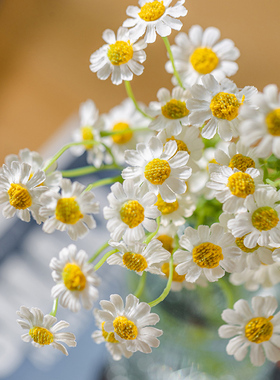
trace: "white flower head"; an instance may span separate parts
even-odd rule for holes
[[[86,309],[91,309],[98,296],[98,291],[95,287],[99,285],[100,281],[98,277],[95,273],[94,266],[88,262],[88,256],[85,251],[82,250],[78,251],[75,245],[72,244],[64,248],[59,253],[59,259],[53,257],[50,263],[50,267],[53,271],[52,276],[56,284],[51,291],[52,298],[59,298],[60,303],[63,307],[68,308],[74,312],[80,311],[81,305]]]
[[[150,123],[149,128],[153,130],[160,131],[167,130],[169,134],[174,135],[178,135],[182,130],[182,125],[184,126],[189,125],[189,111],[186,106],[186,100],[192,97],[189,90],[184,90],[179,87],[175,87],[170,95],[170,91],[165,88],[161,88],[158,92],[157,95],[159,102],[151,102],[149,105],[149,114],[156,118]]]
[[[165,261],[170,259],[170,252],[163,248],[162,244],[157,238],[153,238],[149,244],[137,243],[127,243],[124,241],[119,243],[113,242],[108,242],[111,246],[119,251],[111,256],[107,260],[108,265],[119,265],[135,272],[141,276],[144,271],[156,274],[162,274],[161,269],[161,264]]]
[[[159,1],[155,0],[139,0],[138,3],[142,9],[136,6],[129,6],[126,11],[127,15],[131,17],[124,21],[123,26],[128,27],[132,27],[130,30],[131,36],[136,40],[142,36],[146,32],[144,39],[145,43],[153,43],[156,39],[156,34],[159,34],[162,38],[170,35],[172,29],[179,31],[183,24],[176,18],[186,16],[187,12],[186,8],[183,5],[186,0],[180,0],[173,6],[169,6],[172,0],[165,0]]]
[[[223,140],[230,141],[233,137],[237,137],[239,134],[240,117],[239,112],[242,105],[248,103],[253,95],[257,92],[256,88],[251,86],[247,86],[242,89],[238,89],[236,85],[226,77],[219,84],[212,74],[207,74],[201,78],[202,83],[193,86],[190,90],[194,98],[187,100],[187,107],[191,112],[189,119],[192,125],[199,127],[206,123],[202,130],[202,136],[207,139],[211,139],[215,134],[218,128],[218,133]]]
[[[124,169],[122,173],[123,178],[126,179],[130,178],[134,180],[136,184],[147,184],[148,188],[157,195],[160,194],[163,200],[167,202],[176,202],[176,194],[183,194],[186,190],[186,185],[185,181],[190,177],[192,170],[186,165],[189,158],[188,152],[184,151],[177,151],[177,143],[174,141],[168,141],[164,146],[158,137],[151,137],[147,144],[142,143],[138,143],[135,150],[127,150],[125,153],[125,159],[128,164],[133,166]]]
[[[131,294],[126,297],[126,305],[118,294],[114,294],[110,296],[110,301],[101,300],[100,304],[103,310],[98,311],[99,316],[104,322],[104,330],[109,333],[114,333],[114,338],[118,341],[125,344],[126,349],[131,352],[142,351],[140,352],[148,353],[152,352],[151,347],[158,347],[160,342],[157,338],[162,335],[163,331],[151,326],[159,322],[159,317],[156,313],[151,313],[151,308],[147,303],[141,302],[140,303],[138,298]]]
[[[180,275],[185,275],[185,280],[189,282],[195,282],[203,273],[209,282],[213,282],[224,276],[225,271],[232,272],[236,270],[237,265],[241,252],[235,245],[234,237],[229,233],[224,233],[223,227],[216,223],[211,226],[211,227],[200,225],[197,231],[190,227],[187,227],[183,235],[180,239],[180,246],[186,250],[179,249],[174,254],[174,259],[178,264],[175,271]]]
[[[113,84],[118,85],[122,83],[122,81],[131,81],[133,78],[133,74],[140,75],[143,73],[144,68],[141,64],[146,60],[146,55],[143,49],[147,46],[145,42],[141,40],[136,43],[137,38],[130,34],[129,29],[120,26],[117,33],[117,38],[112,30],[108,29],[103,32],[103,38],[106,44],[104,45],[91,55],[90,60],[90,70],[97,73],[98,78],[105,81],[111,73],[111,79]]]
[[[230,213],[233,213],[245,211],[244,203],[248,196],[255,193],[258,185],[262,184],[262,176],[259,170],[252,168],[246,169],[245,173],[235,168],[231,169],[230,167],[220,166],[219,171],[215,171],[210,174],[210,182],[207,183],[207,187],[215,190],[215,196],[223,205],[223,211]]]
[[[266,358],[274,363],[280,360],[280,312],[274,315],[277,305],[277,301],[275,297],[269,296],[263,297],[257,296],[252,298],[252,310],[247,301],[243,299],[238,300],[234,305],[234,309],[227,309],[222,312],[222,319],[228,324],[219,327],[219,336],[222,338],[231,338],[226,348],[227,353],[234,356],[236,360],[240,361],[244,359],[248,352],[250,346],[250,359],[252,364],[256,366],[260,366],[264,364]]]
[[[267,157],[274,153],[276,157],[280,158],[280,95],[277,86],[272,84],[265,87],[262,93],[256,94],[252,99],[252,103],[258,107],[258,111],[254,110],[253,108],[248,106],[243,108],[241,113],[243,120],[240,126],[240,131],[241,141],[248,146],[256,146],[255,152],[258,157]]]
[[[110,207],[104,207],[104,218],[108,220],[107,227],[111,234],[111,240],[118,241],[123,237],[128,242],[133,242],[141,240],[145,235],[145,229],[150,232],[154,232],[157,228],[157,224],[155,220],[160,214],[156,206],[154,205],[157,199],[154,193],[147,190],[146,186],[137,186],[133,180],[125,180],[123,185],[118,182],[111,186],[111,192],[108,196]]]
[[[236,73],[238,69],[238,64],[234,61],[239,58],[240,52],[234,45],[233,41],[229,39],[220,40],[220,30],[214,27],[207,27],[204,31],[200,25],[195,25],[190,28],[188,36],[186,33],[179,33],[175,38],[176,45],[171,46],[175,62],[175,66],[185,87],[191,86],[197,83],[201,83],[204,75],[208,74],[212,74],[217,81],[219,82],[226,77],[230,77]],[[173,67],[169,60],[166,65],[166,71],[173,74]],[[177,84],[175,76],[172,81]]]
[[[63,179],[61,185],[61,194],[52,191],[48,191],[41,196],[41,201],[43,206],[40,210],[40,214],[44,217],[50,217],[45,222],[43,226],[43,231],[47,233],[52,233],[56,229],[63,231],[67,230],[68,234],[72,240],[76,240],[85,236],[89,229],[95,228],[96,222],[90,214],[99,212],[99,207],[98,203],[94,202],[94,194],[88,191],[83,193],[85,186],[77,182],[71,183],[70,179]]]
[[[70,347],[76,347],[75,335],[71,333],[67,332],[59,333],[60,330],[69,327],[69,323],[64,321],[60,321],[56,324],[57,319],[53,316],[48,314],[45,316],[39,308],[32,308],[30,309],[24,306],[20,306],[20,311],[17,311],[18,316],[23,319],[17,320],[17,321],[22,328],[29,330],[28,333],[21,335],[23,342],[31,342],[36,347],[42,347],[46,345],[50,345],[54,348],[59,350],[66,355],[69,355],[64,345],[58,342],[66,343]]]
[[[46,178],[44,171],[38,170],[32,175],[32,169],[30,165],[26,163],[21,163],[18,161],[13,161],[9,167],[4,164],[2,168],[2,172],[0,175],[0,205],[3,204],[4,206],[2,213],[5,218],[11,218],[16,214],[22,220],[26,222],[30,222],[30,212],[35,220],[39,224],[46,219],[38,214],[41,206],[40,196],[49,189],[45,186],[41,186]]]

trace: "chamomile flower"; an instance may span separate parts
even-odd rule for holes
[[[188,87],[201,82],[203,75],[212,74],[219,83],[223,78],[233,76],[238,71],[238,65],[235,61],[240,55],[239,50],[234,46],[234,42],[229,39],[225,39],[218,42],[220,38],[220,31],[214,27],[207,27],[204,31],[200,25],[195,25],[190,28],[188,36],[186,33],[179,33],[175,38],[176,45],[171,46],[175,62],[175,66],[185,87]],[[169,60],[166,65],[166,71],[173,74],[173,67]],[[173,83],[177,84],[176,78],[173,78]]]
[[[135,150],[127,150],[125,153],[125,159],[128,164],[133,166],[123,169],[122,175],[124,179],[132,178],[137,185],[146,184],[150,191],[154,192],[157,196],[159,193],[165,202],[176,202],[176,194],[183,194],[186,190],[186,185],[185,181],[190,177],[192,170],[186,165],[189,158],[188,152],[184,151],[177,151],[177,143],[174,141],[168,141],[164,146],[158,137],[151,137],[147,144],[142,143],[138,143]]]
[[[98,296],[98,291],[95,287],[99,285],[100,281],[94,270],[94,266],[88,262],[88,256],[85,251],[82,250],[78,251],[75,245],[72,244],[64,248],[59,253],[59,259],[53,257],[50,263],[50,268],[53,270],[52,275],[53,279],[57,284],[52,288],[51,293],[53,298],[59,298],[60,303],[63,307],[68,308],[74,312],[80,311],[81,305],[86,309],[91,309]]]
[[[20,311],[17,311],[18,316],[23,319],[17,320],[17,321],[22,328],[29,330],[28,333],[21,335],[23,342],[31,342],[36,347],[42,347],[47,345],[51,345],[54,348],[59,350],[66,355],[68,355],[67,349],[60,342],[64,343],[70,347],[76,347],[75,335],[71,333],[67,332],[59,333],[60,330],[69,327],[69,323],[64,321],[60,321],[56,324],[57,319],[53,316],[48,314],[45,316],[39,308],[32,308],[30,309],[24,306],[20,306]]]
[[[118,241],[123,237],[128,242],[133,242],[141,240],[145,235],[145,229],[153,233],[157,227],[155,219],[161,214],[155,205],[157,197],[153,193],[147,190],[146,186],[138,187],[133,180],[125,180],[123,185],[118,182],[111,186],[111,192],[108,196],[110,207],[104,207],[104,218],[108,221],[107,228],[111,234],[111,240]]]
[[[280,159],[280,95],[278,92],[278,87],[272,84],[265,87],[262,93],[256,94],[252,99],[253,104],[259,107],[258,111],[255,110],[247,106],[242,109],[242,118],[245,119],[240,126],[240,131],[241,141],[248,146],[256,146],[255,150],[257,157],[268,157],[273,153]]]
[[[255,193],[258,184],[262,184],[262,176],[259,170],[252,168],[247,169],[243,172],[237,169],[224,166],[220,166],[219,171],[212,172],[210,176],[210,182],[207,183],[207,187],[215,190],[215,196],[223,205],[223,211],[230,213],[234,213],[242,211],[245,211],[244,203],[248,196]]]
[[[231,338],[226,348],[227,353],[234,356],[236,360],[240,361],[244,359],[248,352],[250,346],[250,359],[252,364],[256,366],[260,366],[264,364],[266,358],[274,363],[280,360],[280,313],[274,314],[277,307],[277,301],[275,297],[270,296],[262,297],[258,296],[252,298],[252,310],[247,301],[243,299],[238,300],[234,305],[234,309],[227,309],[222,312],[222,319],[228,324],[219,327],[219,336],[222,338]]]
[[[160,132],[167,130],[170,135],[178,135],[182,130],[182,125],[185,126],[189,124],[189,111],[186,106],[186,100],[192,97],[189,90],[184,90],[179,87],[175,87],[170,95],[170,91],[165,88],[162,88],[158,91],[157,95],[159,102],[151,102],[149,105],[149,114],[156,118],[150,123],[149,128]]]
[[[183,24],[176,18],[186,16],[187,12],[186,8],[183,5],[186,0],[180,0],[173,6],[169,6],[172,0],[152,1],[154,0],[139,0],[138,3],[141,8],[134,6],[128,6],[126,13],[131,17],[124,21],[123,26],[127,27],[131,27],[130,32],[131,36],[136,40],[142,36],[146,32],[144,39],[145,43],[153,43],[156,39],[156,33],[163,37],[169,36],[172,29],[176,30],[180,30]]]
[[[110,301],[101,300],[100,304],[103,310],[97,312],[100,318],[105,322],[103,327],[106,332],[114,334],[114,338],[121,343],[124,343],[127,350],[131,352],[142,351],[140,352],[148,353],[152,352],[151,347],[158,347],[160,342],[157,338],[162,335],[163,331],[151,326],[159,322],[159,317],[156,313],[151,313],[151,308],[147,303],[143,302],[139,303],[139,299],[130,293],[126,298],[126,305],[118,294],[114,294],[110,296]]]
[[[76,240],[85,236],[89,229],[95,228],[96,222],[90,214],[99,212],[98,203],[94,202],[94,194],[90,192],[84,192],[85,186],[77,182],[71,183],[70,179],[63,179],[61,183],[61,193],[50,191],[45,192],[40,199],[43,205],[40,210],[40,215],[48,219],[44,222],[43,231],[47,233],[52,233],[56,229],[62,231],[66,230],[72,240]]]
[[[257,245],[265,247],[272,243],[280,244],[280,204],[277,203],[280,201],[280,192],[268,186],[268,189],[264,188],[259,189],[252,195],[248,196],[244,204],[244,205],[248,211],[239,213],[235,218],[228,221],[228,226],[232,233],[236,237],[244,237],[244,245],[248,248],[253,248]]]
[[[105,81],[112,73],[111,78],[113,84],[117,85],[121,84],[123,80],[130,81],[133,79],[133,74],[140,75],[143,73],[144,68],[141,64],[146,60],[146,55],[143,49],[147,46],[145,42],[141,40],[136,43],[137,38],[130,34],[127,28],[119,27],[117,34],[117,38],[112,30],[108,29],[103,32],[103,38],[106,44],[104,45],[91,55],[90,60],[90,70],[97,73],[98,78]]]
[[[94,339],[95,343],[99,344],[105,342],[105,346],[112,356],[114,360],[118,361],[119,360],[124,356],[124,357],[129,358],[133,355],[133,352],[128,351],[125,344],[120,342],[119,341],[115,339],[114,334],[113,332],[109,333],[104,329],[104,325],[105,323],[99,315],[99,311],[98,309],[94,309],[94,315],[96,323],[97,327],[98,325],[99,330],[94,331],[91,336]]]
[[[170,252],[164,249],[161,242],[157,238],[153,238],[149,244],[137,243],[127,243],[123,241],[119,243],[113,242],[108,242],[111,246],[119,251],[111,256],[107,260],[108,265],[119,265],[135,272],[141,276],[144,271],[157,274],[162,274],[161,269],[161,264],[165,261],[170,259]]]
[[[212,74],[207,74],[201,78],[202,85],[198,84],[194,85],[190,90],[194,98],[187,100],[187,107],[191,112],[189,119],[191,124],[200,128],[205,123],[201,133],[204,138],[211,139],[215,134],[218,128],[218,133],[223,140],[230,141],[232,137],[236,137],[240,134],[238,129],[240,122],[239,108],[244,104],[248,104],[251,98],[257,91],[255,87],[247,86],[240,90],[236,86],[233,82],[226,78],[219,83],[217,81]]]
[[[38,213],[41,206],[40,196],[49,189],[42,185],[46,178],[45,174],[42,170],[38,170],[32,174],[32,167],[26,163],[21,163],[18,161],[13,161],[9,167],[4,164],[2,168],[2,172],[0,175],[0,205],[4,205],[2,213],[5,218],[11,218],[16,214],[22,220],[26,222],[30,222],[30,213],[39,225],[45,219]]]
[[[180,246],[186,250],[178,249],[174,254],[174,259],[178,264],[175,270],[180,275],[185,275],[185,280],[189,282],[196,282],[201,275],[204,274],[208,281],[213,282],[224,276],[225,271],[230,272],[235,271],[240,255],[240,250],[235,246],[233,236],[229,233],[224,233],[223,227],[216,223],[210,227],[200,225],[197,231],[190,227],[187,227],[183,235],[180,239]]]

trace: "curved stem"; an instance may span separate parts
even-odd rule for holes
[[[135,98],[129,81],[125,81],[125,85],[128,97],[130,97],[134,104],[136,109],[145,117],[150,119],[153,120],[153,118],[145,113],[139,106]],[[126,131],[127,133],[127,130]]]
[[[169,37],[162,37],[163,40],[167,50],[173,69],[174,75],[176,77],[177,81],[180,86],[180,87],[184,89],[184,87],[182,83],[181,79],[177,71],[175,66],[173,54],[172,52],[168,38]]]
[[[107,258],[108,258],[113,254],[119,251],[117,249],[113,249],[115,250],[112,250],[106,253],[102,258],[94,267],[95,271],[96,271],[106,262]]]
[[[48,313],[51,315],[55,317],[56,317],[57,310],[58,304],[58,297],[54,299],[53,306],[51,313]]]
[[[160,225],[160,217],[158,217],[157,220],[157,227],[156,231],[150,234],[149,235],[144,242],[145,244],[149,244],[149,243],[158,232]]]
[[[120,175],[116,177],[113,177],[102,179],[93,183],[88,185],[84,191],[85,192],[89,191],[94,188],[106,185],[117,182],[123,181],[123,179]]]
[[[93,166],[88,166],[74,169],[70,170],[61,171],[63,177],[68,177],[68,178],[81,176],[97,172],[104,170],[112,170],[117,169],[121,170],[123,169],[121,166],[112,164],[112,165],[101,166],[100,168],[97,168]]]
[[[233,308],[234,302],[234,298],[232,292],[231,287],[228,282],[225,278],[221,278],[218,280],[218,284],[223,292],[225,297],[227,301],[227,307],[231,309]]]
[[[155,300],[149,303],[150,307],[153,307],[157,305],[161,302],[166,298],[170,291],[173,278],[173,256],[171,256],[169,263],[169,276],[167,284],[164,290],[160,296]]]
[[[104,250],[109,246],[108,241],[102,245],[88,261],[88,263],[90,263],[94,261],[100,254],[103,250]]]
[[[142,294],[145,287],[146,282],[147,272],[144,271],[140,279],[136,290],[134,294],[134,296],[138,298],[139,299]]]

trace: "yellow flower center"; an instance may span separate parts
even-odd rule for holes
[[[23,210],[31,206],[32,204],[32,199],[27,189],[21,185],[12,183],[8,191],[9,199],[10,204],[17,209],[19,209]]]
[[[232,194],[238,197],[245,198],[249,195],[254,193],[255,189],[255,185],[253,179],[249,174],[241,172],[236,172],[229,177],[227,186],[228,186]]]
[[[82,139],[85,140],[93,140],[94,138],[93,134],[92,127],[88,126],[85,126],[81,128]],[[89,144],[85,145],[85,149],[88,150],[93,148],[93,144],[87,145]]]
[[[249,157],[245,156],[244,156],[241,154],[237,154],[232,157],[228,166],[233,169],[235,168],[243,172],[244,172],[249,168],[255,168],[255,164],[254,160]]]
[[[242,103],[240,103],[234,94],[224,93],[225,92],[220,92],[212,98],[210,105],[210,108],[214,117],[216,117],[220,119],[225,119],[229,121],[233,120],[234,119],[238,116],[239,108]]]
[[[71,291],[83,291],[86,285],[86,278],[81,269],[77,264],[69,263],[67,263],[64,268],[62,272],[62,276],[65,286]]]
[[[126,63],[133,58],[133,48],[129,40],[127,42],[123,41],[117,41],[116,43],[109,45],[108,52],[107,50],[107,55],[110,61],[113,65],[118,66]]]
[[[251,319],[246,325],[245,328],[245,335],[247,339],[251,342],[259,344],[260,343],[267,341],[271,338],[273,331],[273,326],[271,322],[270,321],[273,317],[274,316],[270,316],[268,319],[263,317],[259,317]]]
[[[200,47],[196,49],[195,49],[191,56],[190,57],[190,61],[194,69],[200,74],[204,75],[212,72],[217,66],[219,62],[219,60],[217,56],[212,50],[212,49],[205,47]]]
[[[165,10],[165,6],[163,5],[163,1],[152,1],[154,2],[149,2],[145,4],[141,7],[141,11],[138,13],[139,17],[148,22],[150,21],[154,21],[158,19],[164,14]]]
[[[120,213],[121,220],[131,228],[135,228],[136,227],[141,223],[143,222],[144,218],[144,211],[145,211],[143,207],[138,201],[134,200],[124,203],[121,208]]]
[[[157,238],[162,244],[163,248],[172,253],[173,249],[173,245],[174,239],[170,236],[164,234],[157,237]]]
[[[170,176],[171,170],[170,166],[168,162],[168,161],[156,158],[149,162],[146,166],[144,171],[144,175],[146,179],[150,182],[155,185],[162,185],[166,179]]]
[[[269,133],[274,136],[280,136],[280,108],[276,109],[267,114],[266,118],[266,122],[268,130]]]
[[[221,247],[209,242],[206,242],[194,247],[193,252],[193,260],[196,264],[202,268],[206,268],[210,269],[214,268],[218,266],[220,261],[223,260],[223,256]]]
[[[251,248],[247,248],[244,244],[244,240],[247,235],[247,234],[242,237],[236,238],[236,244],[242,251],[247,253],[251,253],[255,251],[259,248],[259,247],[258,243],[255,247]]]
[[[66,224],[76,224],[82,217],[83,219],[83,215],[80,211],[80,208],[74,197],[69,197],[71,198],[62,198],[58,200],[55,212],[56,219]]]
[[[115,333],[111,332],[109,333],[105,331],[104,326],[105,322],[102,322],[102,334],[106,342],[113,343],[120,343],[115,339],[114,334]]]
[[[187,145],[181,140],[176,139],[173,135],[172,137],[167,139],[167,142],[171,140],[176,141],[177,145],[177,150],[174,155],[179,151],[185,151],[189,153],[190,155],[190,151],[188,149]]]
[[[39,344],[42,345],[47,345],[51,344],[54,340],[54,337],[52,333],[48,330],[42,327],[39,327],[35,326],[29,330],[29,334],[32,338],[34,342]]]
[[[157,202],[155,204],[158,208],[158,209],[163,215],[167,215],[172,213],[178,209],[179,205],[177,200],[174,202],[169,203],[164,201],[159,193],[157,197],[158,198]]]
[[[252,215],[252,223],[254,227],[260,231],[267,231],[277,226],[279,219],[277,212],[272,208],[267,206],[263,207],[261,207],[254,211]]]
[[[114,143],[119,144],[124,144],[130,141],[133,136],[133,132],[129,130],[129,126],[128,124],[123,122],[118,122],[120,123],[115,124],[112,130],[115,132],[118,131],[122,132],[126,130],[128,130],[128,131],[124,133],[116,134],[112,135],[112,139]]]
[[[175,270],[175,269],[177,265],[178,264],[174,264],[173,269],[173,277],[172,281],[179,282],[183,282],[185,280],[185,276],[183,275],[179,275]],[[162,272],[164,273],[167,278],[169,278],[169,263],[164,263],[161,268]]]
[[[136,325],[125,317],[121,316],[116,318],[113,322],[114,330],[122,339],[129,340],[133,340],[137,338],[138,332]]]
[[[163,116],[169,119],[179,119],[184,117],[188,115],[189,111],[186,107],[186,103],[182,101],[176,99],[172,99],[168,102],[161,108]]]
[[[138,254],[131,252],[126,252],[123,256],[123,264],[130,270],[136,271],[137,272],[141,272],[145,270],[148,266],[146,259],[140,254]]]

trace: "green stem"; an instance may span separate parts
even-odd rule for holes
[[[231,309],[233,308],[234,302],[234,298],[233,296],[231,287],[228,282],[227,279],[223,278],[222,278],[218,280],[218,284],[223,292],[225,297],[227,301],[227,307]]]
[[[129,128],[118,131],[101,131],[100,134],[101,137],[105,137],[109,136],[118,135],[127,134],[129,132],[136,133],[134,132],[143,131],[149,131],[151,130],[147,127],[140,127],[142,128],[137,128],[133,129]]]
[[[104,250],[109,246],[108,241],[102,245],[88,261],[88,263],[90,263],[94,261],[100,254],[103,250]]]
[[[134,296],[138,298],[139,299],[142,294],[145,287],[146,282],[147,272],[144,271],[142,274],[142,275],[139,281],[138,286],[134,294]]]
[[[73,146],[80,145],[85,145],[100,144],[94,140],[83,140],[85,141],[77,142],[73,142],[68,144],[63,147],[54,155],[52,159],[48,161],[44,169],[43,169],[45,172],[51,167],[54,162],[56,162],[59,157],[67,150]]]
[[[145,244],[149,244],[150,242],[153,238],[158,232],[160,225],[160,217],[158,217],[157,220],[157,227],[156,231],[150,234],[149,235],[144,242]]]
[[[119,176],[102,179],[93,183],[89,184],[84,191],[85,192],[89,191],[94,188],[106,185],[117,182],[122,182],[123,180],[122,176],[119,175]]]
[[[118,170],[122,170],[123,168],[118,165],[111,164],[113,165],[106,165],[99,167],[101,168],[96,168],[93,166],[88,166],[74,169],[70,170],[61,171],[63,177],[68,177],[68,178],[81,176],[97,172],[104,170],[112,170],[116,169]]]
[[[50,314],[51,315],[55,317],[56,317],[57,310],[58,304],[58,297],[54,299],[53,306],[52,310]]]
[[[112,250],[106,253],[102,258],[94,267],[95,271],[97,271],[106,261],[111,255],[119,251],[117,249],[113,249],[115,250]]]
[[[167,284],[164,290],[160,296],[155,300],[149,303],[150,307],[153,307],[157,305],[161,302],[166,298],[170,291],[173,278],[173,256],[171,256],[169,263],[169,276]]]
[[[172,52],[168,38],[169,37],[162,37],[163,40],[165,45],[171,62],[173,69],[174,74],[180,87],[184,89],[184,87],[175,66],[173,54]]]
[[[145,113],[139,106],[136,100],[134,95],[129,81],[125,81],[125,86],[127,93],[128,97],[130,97],[134,104],[136,109],[145,117],[150,119],[153,120],[153,118]]]

